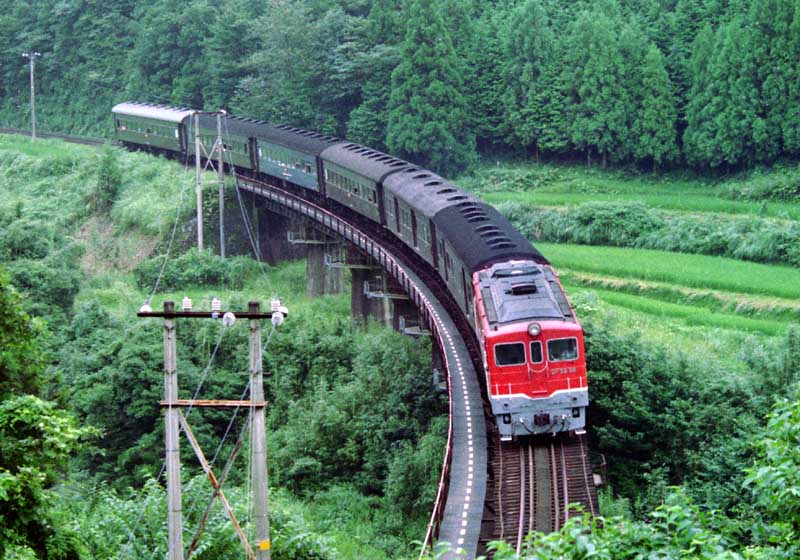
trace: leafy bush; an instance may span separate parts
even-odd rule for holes
[[[777,166],[773,168],[755,170],[744,179],[730,179],[722,184],[720,194],[726,198],[737,199],[762,200],[776,200],[797,201],[800,197],[800,165],[793,166]]]
[[[542,208],[510,203],[501,204],[497,208],[530,240],[657,249],[669,251],[724,256],[757,262],[787,264],[800,267],[800,223],[757,218],[751,216],[722,218],[713,214],[689,215],[652,209],[640,202],[592,202],[564,209]]]
[[[247,278],[258,270],[256,261],[242,257],[234,257],[223,259],[207,250],[202,252],[191,250],[175,258],[171,258],[165,267],[159,286],[161,290],[178,290],[188,287],[211,286],[225,286],[231,289],[241,288]],[[159,255],[144,261],[133,270],[138,286],[144,289],[150,289],[155,285],[164,262],[164,255]]]
[[[702,495],[705,504],[726,510],[741,502],[742,464],[747,462],[751,452],[746,442],[758,429],[760,413],[776,392],[784,391],[800,379],[800,337],[795,329],[772,352],[758,353],[749,364],[759,375],[732,384],[730,374],[703,357],[692,358],[677,351],[654,348],[632,336],[615,336],[613,323],[597,324],[586,321],[586,354],[591,394],[589,417],[597,449],[605,454],[609,462],[609,481],[617,493],[631,500],[637,513],[648,511],[657,505],[670,485],[686,484],[694,495]],[[782,381],[773,384],[772,377]]]

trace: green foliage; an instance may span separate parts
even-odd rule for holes
[[[46,489],[55,482],[59,471],[65,467],[68,456],[77,448],[79,440],[94,432],[86,428],[78,428],[73,417],[55,408],[53,404],[31,395],[7,397],[0,404],[0,511],[0,557],[4,554],[6,545],[26,546],[35,551],[37,558],[54,558],[67,559],[78,558],[78,537],[56,524],[51,510],[52,491]]]
[[[587,202],[582,204],[564,209],[539,208],[507,203],[499,205],[499,209],[521,231],[532,240],[626,247],[636,247],[668,251],[720,256],[763,263],[787,264],[800,268],[800,222],[734,216],[722,218],[714,214],[694,215],[649,209],[643,202]]]
[[[634,150],[638,159],[652,159],[654,171],[659,164],[677,159],[678,151],[676,140],[676,126],[677,114],[668,74],[666,70],[664,57],[658,47],[651,44],[643,60],[640,109],[633,123],[633,134],[638,138]]]
[[[92,193],[92,201],[95,213],[101,213],[109,211],[117,197],[122,185],[123,174],[119,162],[119,158],[116,151],[110,148],[106,148],[103,152],[99,160],[95,187]]]
[[[224,259],[207,250],[202,252],[190,250],[180,256],[171,258],[169,264],[165,266],[159,285],[161,290],[181,290],[189,287],[206,286],[226,286],[231,289],[241,288],[245,280],[257,271],[257,264],[252,260],[242,257],[235,257]],[[164,255],[157,255],[141,263],[133,270],[138,286],[144,289],[150,289],[155,285],[164,264]]]
[[[57,501],[59,512],[70,529],[81,536],[80,550],[84,557],[97,558],[160,558],[167,554],[167,541],[164,537],[167,499],[165,489],[155,479],[149,479],[141,489],[121,492],[102,484],[95,487],[73,484],[68,487],[69,494]],[[279,493],[272,492],[270,502],[272,557],[278,560],[326,560],[335,558],[329,539],[313,531],[304,518],[292,509],[288,498]],[[202,560],[238,558],[242,555],[242,547],[225,512],[218,502],[212,511],[193,556]],[[189,536],[193,534],[212,492],[205,476],[197,476],[185,482],[183,495],[184,513],[184,525]],[[247,488],[226,484],[225,492],[247,535],[251,530],[247,509]],[[69,499],[73,495],[88,496],[81,500]]]
[[[406,23],[406,35],[401,47],[401,61],[392,74],[392,86],[388,109],[387,147],[398,155],[444,174],[460,172],[475,160],[475,139],[468,127],[468,101],[464,95],[463,66],[455,51],[447,28],[444,24],[439,0],[411,0]]]
[[[594,559],[609,560],[648,558],[690,558],[696,560],[733,560],[749,558],[789,557],[785,556],[771,556],[751,550],[744,550],[719,528],[726,528],[727,520],[717,514],[705,512],[677,489],[668,495],[664,504],[659,506],[650,514],[648,523],[628,521],[624,519],[581,516],[572,517],[560,531],[548,534],[531,534],[526,539],[523,552],[518,556],[507,543],[490,543],[490,549],[495,551],[494,558],[498,560],[556,560],[567,558],[574,560]]]
[[[19,394],[37,394],[41,387],[43,370],[45,363],[42,345],[43,328],[42,323],[30,317],[23,309],[20,296],[10,284],[7,274],[0,270],[0,306],[4,310],[0,317],[0,399]]]
[[[767,425],[761,438],[756,439],[757,458],[753,467],[748,470],[747,483],[757,504],[762,507],[771,522],[775,524],[776,536],[784,544],[794,546],[796,550],[800,531],[800,398],[796,390],[790,400],[780,400],[769,416]],[[795,380],[800,370],[800,366],[796,361],[790,366]],[[794,331],[793,336],[794,351],[797,352],[798,331]]]

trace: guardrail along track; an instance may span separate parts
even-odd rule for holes
[[[494,531],[487,540],[504,540],[514,545],[518,553],[522,551],[525,536],[532,531],[550,532],[559,530],[570,516],[579,515],[567,505],[578,503],[586,512],[597,514],[597,497],[588,454],[586,435],[582,433],[577,435],[562,435],[554,437],[521,439],[513,442],[500,442],[496,440],[491,464],[494,475],[494,489],[487,499],[494,514]]]

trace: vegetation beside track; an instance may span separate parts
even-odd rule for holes
[[[245,308],[249,299],[282,296],[292,317],[271,336],[264,365],[273,375],[267,379],[270,476],[274,491],[273,550],[277,558],[391,558],[412,554],[429,518],[447,437],[441,420],[447,408],[429,376],[430,345],[373,326],[362,330],[351,325],[348,295],[314,299],[305,297],[305,265],[300,261],[262,269],[246,255],[223,260],[194,248],[194,173],[163,159],[113,148],[92,148],[55,141],[0,136],[0,149],[6,162],[0,169],[0,188],[6,196],[0,203],[0,266],[23,297],[17,305],[36,319],[18,319],[22,324],[46,322],[46,334],[24,335],[21,348],[43,356],[37,366],[12,375],[12,380],[25,380],[27,389],[7,391],[1,400],[0,425],[4,440],[1,467],[14,475],[3,481],[0,503],[4,512],[33,511],[27,522],[12,524],[14,515],[0,519],[7,558],[30,557],[35,546],[69,558],[160,557],[164,547],[164,489],[154,481],[164,456],[159,403],[162,392],[160,323],[134,317],[156,283],[177,215],[176,239],[152,306],[189,296],[199,308],[219,296],[228,308]],[[247,381],[247,328],[243,321],[224,332],[216,321],[179,331],[179,372],[187,399],[199,384],[217,341],[221,341],[199,398],[237,398]],[[5,427],[36,406],[9,400],[17,392],[31,392],[56,404],[53,426],[94,427],[64,440],[66,432],[47,433],[62,449],[49,460],[31,450],[24,466],[14,459],[18,445]],[[239,546],[222,511],[215,508],[199,558],[236,558]],[[190,423],[210,459],[229,423],[226,414],[194,411]],[[204,476],[190,480],[184,499],[187,529],[193,532],[211,490]],[[245,486],[248,450],[244,448],[226,487],[242,520],[247,518]],[[47,477],[43,486],[14,469],[38,463]],[[241,426],[241,418],[232,428],[215,466],[220,471]],[[231,233],[229,250],[247,250],[243,232]],[[201,472],[189,455],[183,455],[185,480]],[[216,198],[208,195],[207,220],[214,227]],[[239,214],[235,196],[226,202]],[[55,529],[43,532],[38,521]]]
[[[800,371],[800,271],[786,253],[771,252],[776,230],[795,231],[800,227],[800,200],[785,195],[800,178],[795,167],[717,180],[677,176],[650,176],[572,166],[502,164],[486,166],[458,182],[499,206],[554,264],[586,329],[592,403],[588,421],[596,450],[606,454],[610,485],[600,500],[606,522],[575,521],[558,533],[531,537],[529,552],[520,556],[500,544],[495,558],[615,558],[632,556],[685,555],[695,558],[795,558],[796,519],[773,508],[780,494],[790,510],[800,504],[788,494],[799,490],[793,474],[800,462],[792,450],[800,422],[793,411]],[[672,251],[648,249],[644,235],[657,242],[665,222],[686,227]],[[732,258],[703,254],[711,244],[735,246],[745,233],[755,251]],[[762,417],[773,400],[788,396],[767,427]],[[749,225],[743,232],[729,226],[734,223]],[[744,257],[771,263],[745,262]]]

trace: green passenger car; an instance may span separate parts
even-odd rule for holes
[[[140,103],[120,103],[112,109],[117,140],[123,144],[142,145],[168,152],[186,153],[187,143],[186,125],[194,111],[190,110]]]

